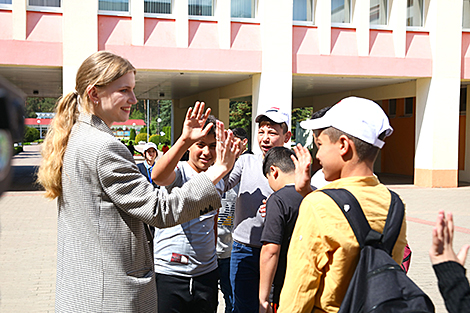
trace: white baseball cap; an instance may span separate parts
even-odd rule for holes
[[[145,154],[148,149],[153,148],[157,151],[157,147],[155,143],[151,142],[147,142],[149,143],[146,143],[143,150],[143,154]]]
[[[290,122],[290,117],[288,113],[284,112],[281,111],[280,108],[275,107],[271,107],[263,113],[258,115],[255,120],[256,123],[258,123],[262,116],[266,116],[266,117],[274,122],[279,124],[286,123],[286,127],[287,125],[289,128]]]
[[[380,135],[385,132],[385,137],[390,136],[394,129],[390,126],[388,117],[379,105],[371,100],[355,97],[348,97],[339,102],[332,107],[321,117],[304,121],[300,123],[301,128],[315,130],[333,127],[352,136],[362,140],[381,149],[385,143],[379,139]]]

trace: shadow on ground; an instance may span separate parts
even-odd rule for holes
[[[8,187],[7,191],[39,191],[44,189],[36,183],[36,175],[38,166],[12,166],[11,171],[12,169],[12,174],[9,189]]]

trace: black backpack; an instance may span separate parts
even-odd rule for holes
[[[379,312],[435,312],[433,303],[427,295],[408,277],[400,266],[391,257],[392,250],[399,235],[404,215],[404,205],[396,193],[390,190],[392,199],[384,228],[383,234],[371,229],[358,201],[350,192],[344,189],[326,189],[320,190],[329,196],[338,204],[348,221],[355,235],[361,249],[359,261],[338,313]]]

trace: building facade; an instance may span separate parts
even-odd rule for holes
[[[136,92],[138,99],[173,99],[173,139],[177,136],[187,108],[197,100],[204,100],[221,120],[228,122],[230,99],[250,99],[253,104],[253,117],[273,105],[290,112],[294,107],[312,107],[319,109],[352,94],[376,100],[389,115],[395,132],[387,142],[376,165],[377,172],[413,175],[416,186],[453,187],[460,181],[470,181],[470,135],[467,129],[467,85],[470,79],[469,52],[470,0],[79,0],[0,0],[0,73],[30,96],[56,97],[73,90],[77,68],[88,55],[99,50],[108,50],[128,58],[138,70]],[[257,134],[256,125],[252,125],[252,134]]]

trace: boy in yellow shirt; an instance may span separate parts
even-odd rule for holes
[[[309,169],[311,158],[306,148],[299,146],[295,148],[298,161],[293,159],[296,166],[296,188],[302,195],[306,195],[300,207],[298,217],[289,247],[286,276],[280,299],[280,313],[309,312],[334,312],[338,311],[358,262],[360,249],[353,231],[341,210],[331,198],[322,192],[311,192]],[[391,200],[391,195],[387,188],[373,175],[373,166],[379,151],[384,145],[384,138],[392,134],[393,130],[386,115],[377,103],[363,98],[349,97],[336,104],[321,117],[300,123],[303,128],[313,130],[318,151],[316,156],[323,168],[325,179],[332,182],[324,188],[345,188],[357,198],[372,229],[382,233]],[[406,222],[404,217],[400,233],[391,256],[400,265],[406,243]]]

